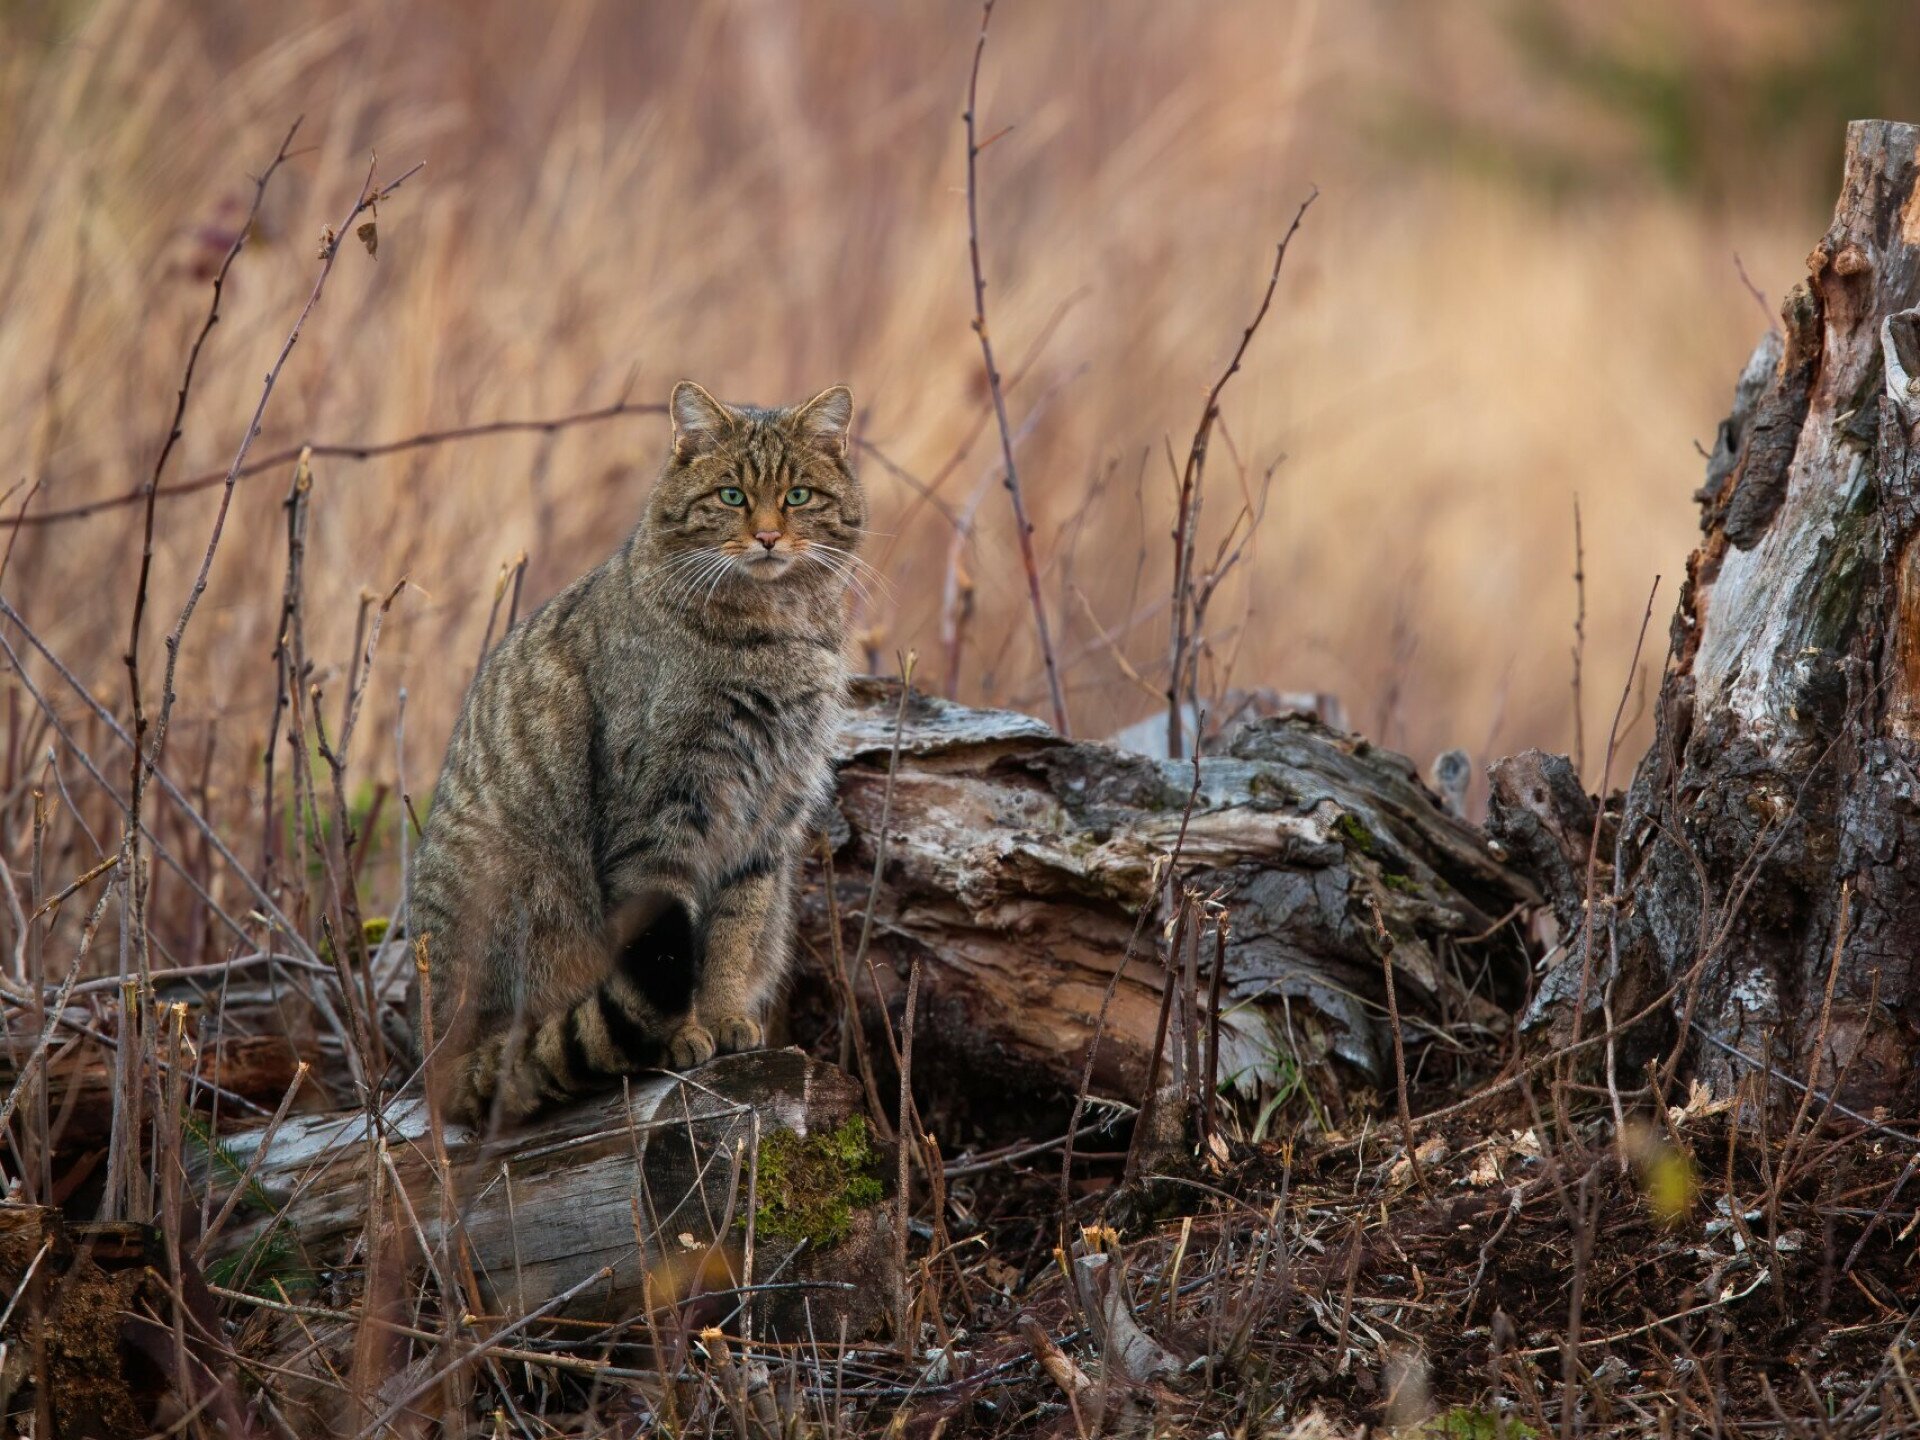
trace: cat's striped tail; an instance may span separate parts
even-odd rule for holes
[[[446,1102],[448,1117],[476,1125],[520,1122],[566,1100],[601,1089],[620,1077],[666,1064],[671,1042],[690,1017],[701,957],[698,930],[686,906],[671,902],[617,952],[610,974],[593,991],[567,1008],[480,1040],[460,1062]]]

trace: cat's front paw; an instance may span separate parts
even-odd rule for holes
[[[727,1054],[759,1049],[764,1043],[762,1028],[755,1019],[744,1017],[729,1017],[717,1020],[714,1025],[714,1035],[720,1053]]]
[[[715,1037],[697,1022],[689,1022],[681,1027],[668,1041],[667,1056],[669,1067],[677,1071],[691,1070],[707,1062],[715,1054]]]

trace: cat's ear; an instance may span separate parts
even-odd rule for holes
[[[791,412],[793,426],[804,438],[835,458],[844,458],[848,449],[853,407],[851,392],[845,385],[837,385],[826,390]]]
[[[711,449],[734,425],[732,413],[699,385],[689,380],[682,380],[675,386],[671,396],[669,408],[673,424],[674,458],[684,461]]]

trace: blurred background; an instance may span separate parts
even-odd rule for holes
[[[1333,692],[1357,728],[1425,763],[1439,750],[1574,749],[1575,502],[1583,514],[1586,583],[1585,750],[1591,784],[1652,577],[1665,576],[1646,661],[1655,667],[1696,521],[1690,495],[1742,364],[1827,221],[1848,117],[1920,118],[1920,10],[1868,0],[1247,1],[1235,4],[1002,0],[981,71],[981,219],[990,308],[1076,734],[1100,735],[1163,710],[1174,480],[1203,403],[1259,300],[1277,240],[1312,185],[1320,190],[1225,406],[1208,473],[1202,555],[1270,482],[1255,539],[1211,608],[1201,686]],[[785,403],[843,381],[854,387],[876,532],[866,553],[887,578],[861,601],[862,644],[882,669],[914,647],[927,685],[1047,713],[971,318],[961,116],[978,8],[749,0],[681,6],[345,0],[0,0],[0,512],[50,512],[134,490],[153,468],[212,274],[288,124],[306,119],[230,280],[167,479],[223,470],[314,277],[321,230],[347,211],[375,154],[382,180],[426,164],[380,211],[377,255],[348,246],[269,406],[255,456],[304,440],[341,444],[663,399],[682,375],[733,399]],[[668,437],[660,416],[316,462],[307,561],[308,646],[329,695],[340,687],[363,595],[400,591],[380,642],[355,771],[425,792],[505,573],[523,554],[522,612],[607,554],[636,518]],[[173,765],[245,804],[273,707],[288,465],[242,482],[182,663]],[[130,505],[19,532],[1,588],[101,699],[126,713],[124,655],[142,511]],[[184,601],[220,501],[216,486],[159,505],[148,656]]]

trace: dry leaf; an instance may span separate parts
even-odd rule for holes
[[[358,226],[355,233],[365,247],[370,256],[376,255],[378,244],[377,223],[373,220],[369,219]]]
[[[1685,1103],[1680,1106],[1670,1106],[1668,1110],[1669,1121],[1676,1130],[1690,1120],[1723,1113],[1732,1107],[1732,1096],[1717,1100],[1709,1088],[1697,1078],[1690,1082],[1689,1092]]]
[[[1436,1136],[1416,1146],[1414,1154],[1423,1168],[1431,1168],[1446,1159],[1450,1152],[1447,1142],[1441,1137]],[[1390,1167],[1387,1182],[1390,1188],[1399,1189],[1411,1184],[1413,1179],[1413,1166],[1404,1152]]]

